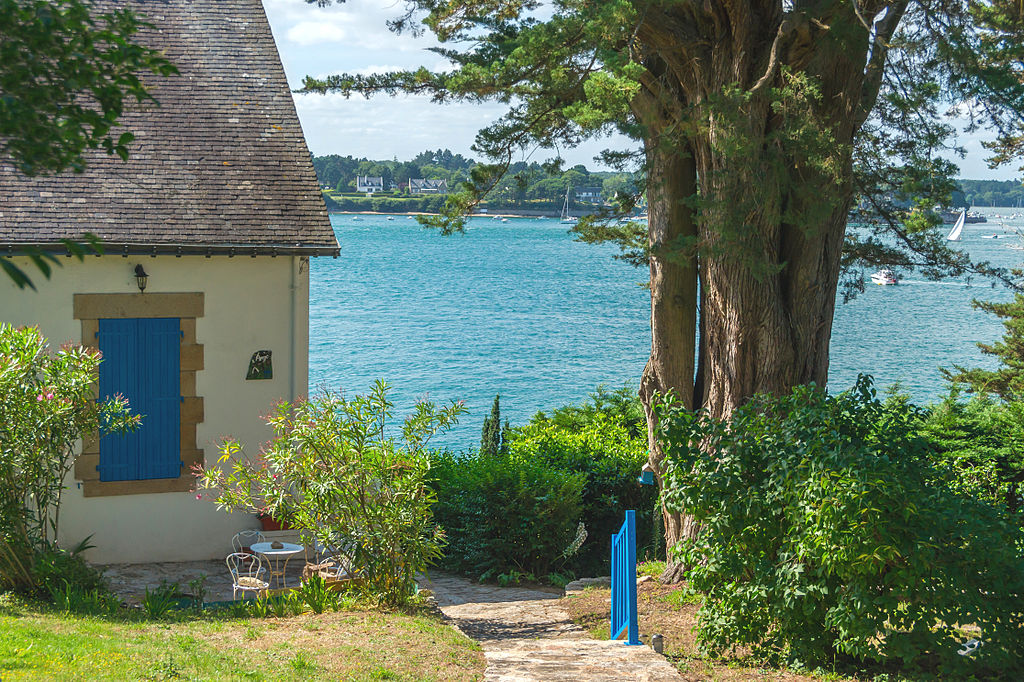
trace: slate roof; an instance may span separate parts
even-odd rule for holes
[[[0,159],[0,253],[30,244],[59,250],[58,241],[91,232],[107,245],[107,253],[298,253],[336,256],[338,248],[261,0],[99,0],[96,8],[128,4],[155,26],[139,35],[138,41],[163,51],[182,74],[165,78],[149,75],[145,77],[160,105],[134,105],[121,121],[137,135],[127,163],[102,151],[88,154],[86,172],[28,179]]]
[[[410,193],[447,193],[448,187],[446,179],[409,179],[409,189]]]

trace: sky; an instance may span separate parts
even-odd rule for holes
[[[425,96],[378,96],[368,100],[357,96],[346,100],[342,95],[294,94],[295,103],[308,145],[314,155],[338,154],[380,160],[388,159],[409,160],[421,151],[447,148],[454,152],[480,159],[470,149],[477,131],[499,117],[504,109],[500,103],[464,103],[434,104]],[[292,89],[299,88],[305,75],[324,76],[333,73],[368,73],[425,66],[431,69],[445,68],[447,62],[427,49],[438,44],[428,32],[420,38],[389,32],[385,22],[402,14],[405,4],[402,0],[350,0],[324,8],[298,0],[262,0]],[[963,178],[1009,180],[1018,178],[1017,163],[994,170],[988,169],[978,135],[971,135],[960,140],[968,153],[966,159],[958,160]],[[592,170],[605,170],[593,157],[605,149],[626,149],[631,142],[621,136],[589,141],[576,148],[557,150],[568,166],[582,163]],[[539,149],[524,153],[523,160],[542,162],[557,155],[553,150]]]

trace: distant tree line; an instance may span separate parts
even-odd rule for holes
[[[1013,207],[1024,205],[1024,185],[1018,180],[999,181],[991,180],[972,180],[960,179],[958,183],[964,194],[966,204],[972,206],[990,206]]]
[[[432,151],[424,151],[408,161],[385,161],[336,155],[314,156],[313,162],[321,188],[332,191],[332,199],[341,206],[346,203],[338,194],[354,194],[356,190],[356,176],[383,177],[385,191],[397,197],[407,195],[408,180],[415,178],[446,180],[451,191],[457,190],[459,184],[468,180],[470,172],[477,162],[447,149]],[[535,162],[519,162],[512,165],[508,174],[487,196],[487,205],[495,207],[529,207],[546,208],[556,203],[560,206],[568,189],[572,188],[572,200],[581,201],[576,195],[584,188],[598,190],[601,201],[610,201],[620,194],[636,195],[639,179],[632,173],[612,172],[591,172],[583,165],[577,165],[565,170],[557,169]]]

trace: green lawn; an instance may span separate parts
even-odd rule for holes
[[[138,614],[108,617],[61,614],[42,606],[24,603],[0,594],[0,680],[166,680],[177,679],[200,680],[481,680],[485,662],[479,646],[429,613],[412,615],[377,611],[345,611],[278,618],[235,618],[226,613],[204,612],[201,616],[179,612],[164,620],[149,620]]]

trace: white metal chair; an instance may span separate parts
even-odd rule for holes
[[[342,579],[352,577],[353,571],[351,556],[352,542],[344,541],[335,547],[329,547],[315,540],[316,563],[322,567],[321,572],[327,578]]]
[[[268,569],[264,565],[263,559],[259,555],[236,552],[226,556],[226,564],[231,574],[233,590],[233,600],[237,598],[238,591],[242,591],[244,596],[245,591],[253,591],[258,596],[261,592],[265,594],[268,592],[270,585],[269,581],[264,579],[268,573]]]
[[[248,553],[252,550],[249,549],[253,544],[265,542],[265,538],[263,534],[256,530],[243,530],[234,535],[231,542],[234,553]]]

